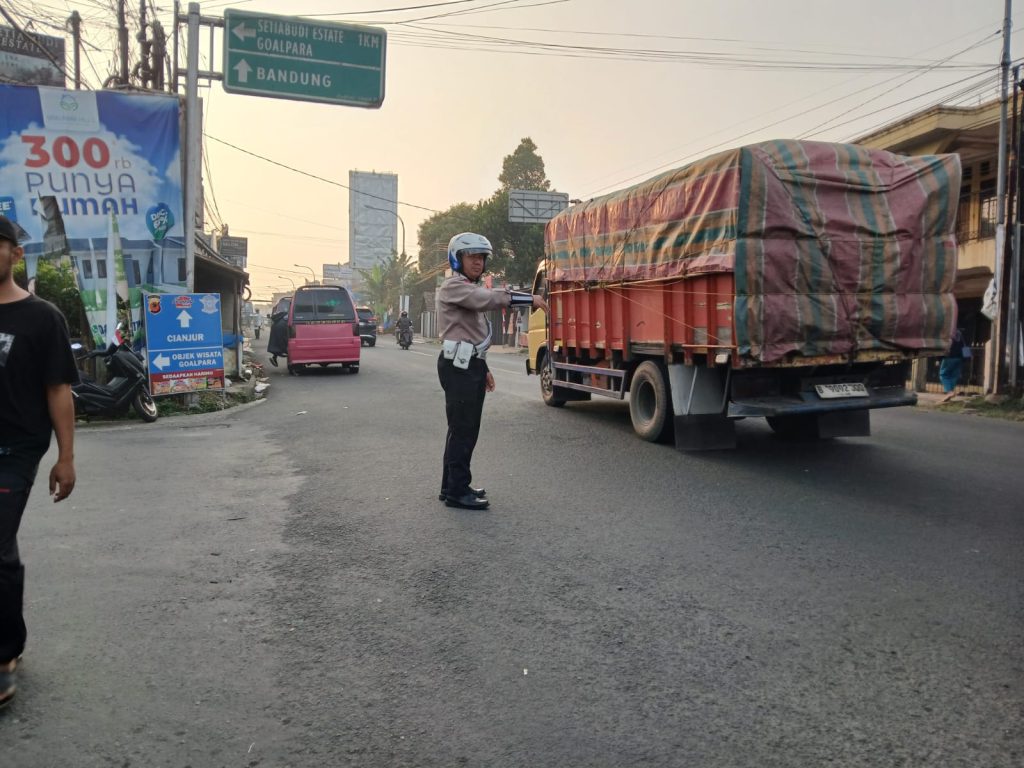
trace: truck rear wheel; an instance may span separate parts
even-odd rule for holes
[[[668,382],[664,367],[650,360],[641,362],[634,373],[630,387],[630,415],[635,432],[645,441],[656,442],[670,439],[673,434],[673,413]]]
[[[547,351],[542,350],[538,356],[537,372],[539,373],[542,398],[545,404],[552,407],[560,407],[564,406],[566,402],[565,398],[556,393],[556,388],[553,383],[554,379],[554,375],[553,370],[549,363]]]

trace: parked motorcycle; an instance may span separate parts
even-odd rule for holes
[[[411,328],[405,330],[400,329],[396,331],[397,339],[399,346],[406,350],[411,346],[413,338],[413,333]]]
[[[106,349],[93,351],[77,357],[81,360],[103,357],[109,377],[107,384],[100,384],[84,373],[80,372],[81,383],[71,386],[76,415],[88,417],[99,415],[110,416],[124,414],[130,406],[144,422],[155,422],[158,417],[158,410],[149,390],[147,374],[142,359],[126,342],[112,344]],[[72,346],[77,351],[83,349],[79,343]]]

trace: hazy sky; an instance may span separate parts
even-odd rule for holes
[[[434,0],[241,0],[200,4],[203,15],[219,16],[225,7],[287,15],[340,14],[330,20],[380,26],[388,31],[386,98],[379,111],[226,94],[219,83],[200,89],[206,104],[207,196],[234,235],[248,235],[253,294],[266,296],[309,274],[293,264],[312,266],[319,277],[322,264],[348,261],[348,191],[280,168],[213,141],[209,136],[346,185],[350,169],[398,173],[400,201],[436,210],[488,197],[496,188],[502,160],[527,135],[537,144],[553,187],[581,199],[624,186],[714,151],[767,138],[792,137],[845,141],[902,116],[940,102],[967,105],[997,97],[1002,0],[866,0],[857,4],[827,0],[471,0],[437,5]],[[90,52],[93,65],[103,74],[110,65],[109,1],[19,0],[7,4],[23,16],[55,19],[63,7],[77,7],[86,16],[87,38],[104,50]],[[416,254],[416,227],[431,211],[400,204],[409,253]],[[387,9],[425,5],[433,6],[391,13]],[[159,15],[169,30],[169,7]],[[219,31],[214,66],[220,68]]]

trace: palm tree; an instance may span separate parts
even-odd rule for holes
[[[399,298],[408,286],[413,285],[416,271],[408,254],[392,254],[387,260],[367,270],[359,270],[363,283],[363,291],[379,317],[383,315],[385,311],[394,310],[399,303]]]

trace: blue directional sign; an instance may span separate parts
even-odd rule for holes
[[[151,391],[154,396],[220,389],[224,388],[223,337],[221,319],[220,295],[215,294],[149,294],[146,298],[146,332],[147,354]]]

